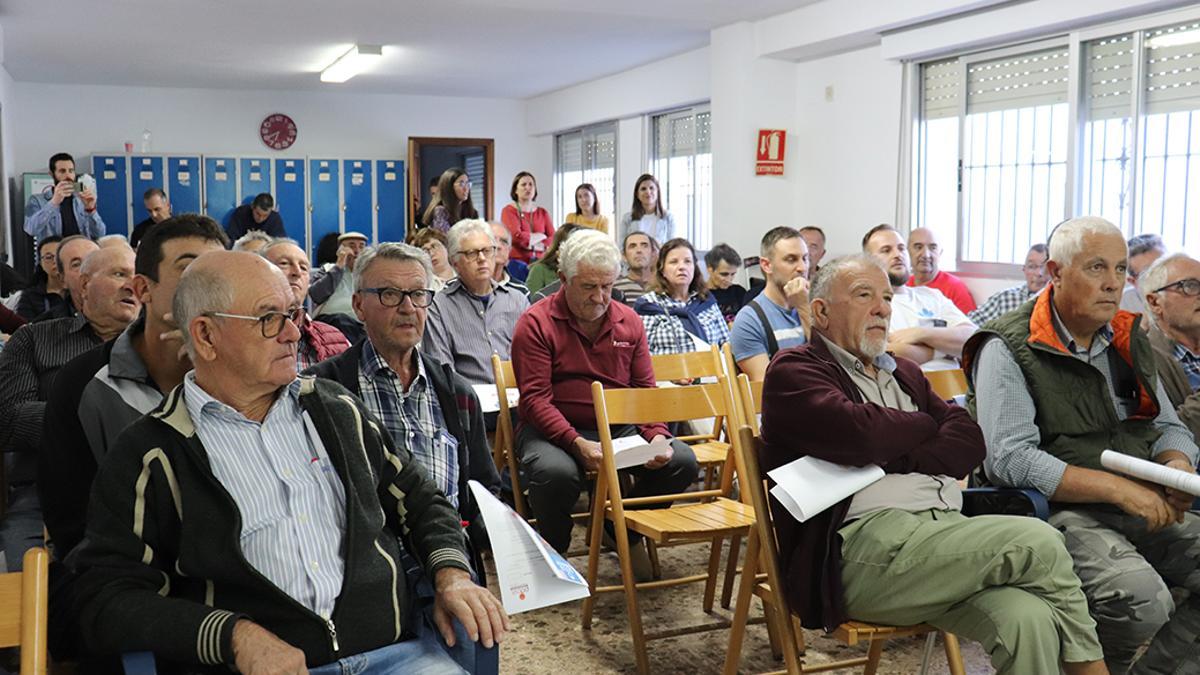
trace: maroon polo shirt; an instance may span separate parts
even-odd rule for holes
[[[563,289],[535,304],[521,316],[516,325],[512,344],[513,366],[520,393],[519,413],[522,424],[528,424],[553,443],[566,450],[580,434],[576,429],[595,430],[597,426],[591,391],[592,381],[598,381],[608,388],[655,387],[656,383],[642,320],[632,309],[620,302],[611,302],[604,318],[604,323],[594,342],[588,339],[569,310]],[[640,426],[642,436],[649,441],[656,435],[669,435],[667,425],[659,423]]]

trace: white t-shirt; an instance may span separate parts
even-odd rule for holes
[[[954,327],[971,323],[969,318],[938,290],[927,287],[905,287],[895,289],[891,307],[890,331],[916,327]],[[959,367],[955,357],[936,351],[933,360],[921,365],[923,370],[955,369]]]

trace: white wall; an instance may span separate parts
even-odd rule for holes
[[[18,105],[12,106],[8,136],[15,163],[7,165],[10,172],[43,171],[46,159],[56,151],[65,150],[81,158],[96,152],[120,152],[127,140],[139,148],[144,127],[152,131],[154,152],[197,152],[211,154],[251,154],[259,156],[316,156],[407,159],[408,136],[448,136],[493,138],[495,142],[494,194],[499,208],[506,203],[512,176],[528,165],[530,148],[525,132],[525,104],[518,100],[392,95],[61,85],[17,82],[11,91]],[[263,117],[278,111],[292,116],[298,127],[298,141],[286,152],[271,151],[259,140],[258,129]],[[62,109],[70,101],[86,114],[63,117]]]
[[[0,190],[0,250],[9,252],[8,242],[11,230],[10,226],[11,216],[11,184],[10,177],[16,176],[13,146],[18,135],[13,130],[13,97],[14,82],[5,68],[0,64],[0,135],[0,143],[3,147],[0,163],[4,169],[0,173],[0,181],[3,181],[3,186]]]

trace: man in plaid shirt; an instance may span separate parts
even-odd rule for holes
[[[1024,284],[1018,285],[995,293],[976,309],[968,314],[971,321],[980,326],[1017,308],[1037,294],[1045,287],[1049,280],[1045,265],[1047,258],[1047,249],[1045,244],[1038,243],[1032,246],[1027,255],[1023,269],[1026,280]]]
[[[1138,289],[1154,325],[1150,330],[1150,341],[1155,353],[1156,370],[1169,398],[1182,422],[1188,426],[1194,435],[1200,435],[1200,262],[1181,252],[1160,258],[1139,275]]]

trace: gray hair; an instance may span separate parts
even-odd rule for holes
[[[1083,239],[1088,235],[1115,235],[1124,242],[1124,237],[1119,228],[1108,220],[1094,216],[1084,216],[1065,221],[1056,226],[1052,232],[1048,243],[1049,253],[1049,258],[1062,266],[1070,265],[1074,258],[1084,251]]]
[[[129,242],[125,235],[115,233],[102,236],[96,240],[97,244],[102,248],[119,243],[129,247]]]
[[[1157,251],[1161,253],[1166,253],[1166,247],[1160,235],[1152,233],[1142,233],[1131,238],[1127,241],[1128,251],[1128,257],[1132,257],[1152,251]]]
[[[612,239],[606,233],[589,229],[575,232],[561,246],[559,253],[559,269],[566,279],[571,279],[576,275],[580,264],[620,273],[621,263],[621,255]]]
[[[487,221],[480,219],[465,219],[459,221],[452,226],[446,234],[448,243],[448,257],[451,261],[461,251],[461,241],[468,236],[474,234],[482,234],[486,235],[491,245],[496,246],[495,236],[491,226]]]
[[[250,230],[245,234],[233,243],[231,250],[238,251],[248,251],[247,246],[250,242],[259,241],[264,242],[264,248],[269,245],[274,240],[271,236],[260,230]]]
[[[408,244],[395,242],[385,242],[365,249],[358,255],[353,272],[354,291],[361,290],[366,273],[373,262],[377,259],[393,260],[403,262],[409,261],[420,263],[425,275],[425,286],[429,286],[434,276],[430,258],[426,252],[419,248]]]
[[[831,298],[836,280],[846,271],[853,267],[862,267],[878,269],[886,275],[887,271],[879,261],[872,255],[863,253],[857,253],[840,257],[821,265],[816,276],[813,280],[809,292],[810,301],[820,299],[828,302]]]
[[[1137,290],[1142,299],[1154,293],[1167,284],[1167,280],[1169,276],[1169,267],[1173,262],[1193,260],[1187,253],[1175,253],[1158,258],[1145,270],[1139,276],[1137,280]],[[1144,313],[1150,321],[1155,322],[1154,314],[1147,309]]]
[[[172,311],[175,322],[181,329],[184,347],[191,358],[195,358],[194,347],[189,328],[193,320],[200,316],[213,312],[226,311],[234,304],[234,288],[219,270],[191,266],[183,274],[176,289],[172,305]]]
[[[275,246],[289,244],[295,246],[303,251],[304,247],[297,241],[288,237],[276,237],[270,239],[258,252],[265,257],[267,251]],[[242,238],[237,241],[241,242]]]

